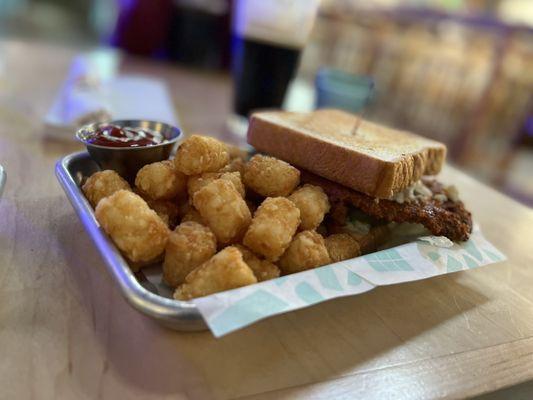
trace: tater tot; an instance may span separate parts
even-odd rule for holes
[[[205,221],[194,207],[190,206],[188,210],[182,218],[181,223],[191,221],[199,223],[203,225],[207,225]]]
[[[323,237],[315,231],[308,231],[299,232],[294,238],[285,252],[281,257],[278,264],[281,270],[285,274],[290,274],[318,267],[330,263],[330,258]]]
[[[177,204],[171,201],[161,200],[147,200],[148,206],[157,213],[157,214],[168,227],[172,229],[176,226],[179,218],[179,209]]]
[[[188,274],[185,279],[185,283],[178,287],[174,294],[174,298],[178,300],[187,300],[208,295],[214,293],[232,289],[252,284],[258,282],[252,270],[243,260],[242,255],[237,248],[231,246],[225,248],[201,265]]]
[[[219,243],[224,244],[240,239],[248,227],[251,221],[251,214],[246,203],[235,187],[231,182],[221,179],[217,179],[205,186],[194,194],[193,200],[193,204],[207,224],[216,236]]]
[[[220,178],[221,179],[227,180],[231,182],[242,197],[244,198],[246,194],[245,189],[245,187],[242,181],[240,172],[236,171],[232,172],[226,172],[221,175]]]
[[[327,196],[321,187],[307,184],[292,193],[288,198],[299,208],[301,221],[300,228],[302,230],[313,230],[317,228],[323,220],[325,215],[329,212],[330,204]]]
[[[163,253],[170,232],[166,225],[141,197],[129,191],[121,190],[101,200],[98,204],[95,212],[96,218],[104,230],[129,260],[136,263],[145,263],[154,260]]]
[[[190,176],[187,183],[187,187],[188,193],[191,199],[197,191],[211,182],[217,179],[222,179],[226,180],[230,182],[234,185],[236,189],[241,195],[243,198],[245,195],[245,190],[243,182],[242,184],[241,176],[239,172],[215,172],[211,173],[205,173],[198,175]]]
[[[208,172],[198,175],[194,175],[189,177],[187,183],[187,189],[189,197],[191,200],[196,192],[205,186],[209,183],[219,178],[221,174],[217,172]]]
[[[251,251],[243,245],[236,245],[235,247],[240,251],[243,257],[244,262],[251,268],[254,274],[259,282],[268,280],[276,278],[280,276],[280,271],[278,267],[274,264],[266,260],[261,259],[257,256]]]
[[[182,223],[170,234],[165,251],[165,256],[163,264],[163,279],[166,284],[174,288],[185,281],[185,277],[194,269],[212,257],[216,252],[216,238],[209,228],[200,224],[191,221]]]
[[[261,195],[266,197],[287,196],[297,187],[300,181],[300,172],[295,168],[289,164],[276,158],[262,155],[255,155],[246,163],[243,178],[245,185]]]
[[[185,175],[175,169],[173,162],[170,160],[167,160],[146,165],[139,170],[136,177],[135,182],[136,187],[145,195],[154,200],[169,200],[184,192],[186,188],[186,184],[187,180]]]
[[[231,160],[238,158],[245,159],[248,157],[248,150],[245,149],[234,145],[228,144],[228,152]]]
[[[131,190],[131,188],[127,181],[122,178],[119,174],[112,170],[104,170],[95,173],[89,177],[83,186],[82,189],[86,197],[92,206],[95,207],[100,200],[111,195],[119,190]]]
[[[325,238],[325,244],[332,262],[337,262],[356,257],[361,255],[361,249],[359,245],[358,241],[348,234],[334,234],[329,236]]]
[[[380,226],[371,227],[369,233],[365,235],[359,235],[360,237],[356,239],[359,243],[361,250],[361,254],[365,254],[376,251],[377,247],[384,243],[388,238],[390,233],[390,229],[388,225],[378,225]],[[353,238],[356,235],[352,235]]]
[[[229,164],[222,168],[219,172],[239,172],[242,176],[244,175],[245,167],[245,163],[243,159],[243,158],[238,157],[230,160]]]
[[[288,199],[281,197],[274,198],[266,198],[255,212],[253,220],[244,237],[243,244],[254,252],[263,256],[270,261],[276,261],[283,253],[290,243],[293,236],[300,222],[300,213],[297,207]]]
[[[329,230],[331,233],[340,234],[347,234],[356,241],[358,242],[362,254],[366,254],[374,251],[389,238],[390,231],[390,227],[386,225],[371,226],[367,233],[360,231],[355,231],[347,225],[344,226],[332,225]]]
[[[214,172],[219,170],[229,163],[229,155],[227,145],[213,138],[197,135],[192,135],[181,144],[178,149],[174,160],[177,170],[186,175],[195,175],[207,172]]]

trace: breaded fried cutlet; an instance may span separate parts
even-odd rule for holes
[[[445,236],[454,241],[467,241],[472,230],[472,220],[471,213],[465,209],[464,205],[460,200],[447,198],[443,201],[441,195],[445,194],[443,185],[434,179],[423,179],[423,183],[433,194],[430,199],[418,202],[407,202],[401,203],[394,201],[374,198],[308,172],[301,170],[301,177],[302,182],[320,186],[328,196],[332,205],[342,205],[356,207],[368,215],[382,221],[417,223],[424,225],[432,234],[439,236]]]

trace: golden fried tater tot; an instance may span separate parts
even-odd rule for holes
[[[95,207],[100,200],[111,195],[119,190],[131,190],[130,185],[119,174],[112,170],[104,170],[95,173],[89,177],[83,186],[82,189],[86,197],[92,206]]]
[[[237,171],[233,171],[235,172],[226,172],[221,175],[220,178],[232,182],[236,189],[243,198],[244,198],[246,194],[244,185],[241,178],[241,173]]]
[[[208,295],[214,293],[232,289],[252,284],[258,282],[252,270],[243,260],[242,255],[238,249],[232,246],[225,248],[203,264],[189,273],[185,279],[185,283],[178,287],[174,294],[174,298],[178,300],[187,300]]]
[[[241,252],[244,262],[253,270],[254,274],[259,282],[268,280],[276,278],[280,276],[280,271],[278,267],[274,264],[266,260],[258,258],[254,253],[244,246],[238,244],[234,246]]]
[[[245,162],[243,158],[237,157],[239,158],[232,158],[229,163],[218,172],[239,172],[242,176],[244,175],[245,167]]]
[[[283,253],[289,245],[294,234],[300,222],[300,213],[297,207],[288,199],[281,197],[269,198],[264,200],[255,213],[252,222],[245,235],[243,240],[243,244],[254,252],[263,256],[270,261],[276,261]]]
[[[170,160],[167,160],[146,165],[139,170],[136,177],[135,182],[136,187],[150,198],[156,200],[169,200],[184,192],[186,187],[186,176],[175,169],[173,162]]]
[[[307,231],[299,232],[294,238],[285,252],[280,259],[278,264],[281,270],[285,274],[290,274],[322,266],[331,262],[323,237],[315,231]]]
[[[217,249],[215,235],[205,226],[192,221],[182,223],[171,233],[166,247],[163,265],[163,279],[166,284],[174,288],[185,281],[185,277],[194,269],[209,259],[215,254]]]
[[[248,227],[251,221],[251,214],[244,200],[231,182],[221,179],[217,179],[205,186],[194,194],[193,200],[193,204],[207,224],[211,229],[221,244],[226,244],[240,239]]]
[[[358,242],[353,237],[348,234],[339,233],[331,235],[325,238],[325,244],[332,262],[337,262],[356,257],[361,255],[361,249]]]
[[[119,190],[112,195],[101,200],[98,204],[95,212],[96,218],[104,230],[128,259],[134,262],[144,263],[154,260],[163,253],[168,239],[169,230],[165,224],[140,196],[125,190]]]
[[[189,197],[192,200],[195,193],[202,188],[211,182],[219,178],[221,174],[217,172],[209,172],[198,175],[189,176],[187,183],[187,189]]]
[[[148,206],[157,213],[157,214],[162,220],[170,229],[174,229],[177,224],[179,217],[179,209],[177,204],[171,201],[161,200],[147,200]]]
[[[192,135],[183,142],[178,149],[174,160],[177,170],[187,175],[195,175],[207,172],[216,172],[229,163],[229,155],[227,145],[213,138],[197,135]]]
[[[228,144],[228,152],[231,160],[238,158],[245,159],[247,158],[249,153],[248,150],[242,148],[234,145]]]
[[[292,193],[288,198],[290,200],[299,208],[301,221],[300,228],[302,230],[313,230],[317,228],[323,220],[325,215],[329,212],[330,204],[327,196],[321,187],[307,184]]]
[[[245,195],[245,189],[239,172],[213,172],[211,173],[205,173],[198,175],[190,176],[187,183],[187,187],[189,196],[191,199],[197,191],[211,182],[217,179],[221,179],[226,180],[230,182],[234,185],[236,189],[241,195],[243,198]]]
[[[365,254],[376,251],[377,248],[386,241],[390,233],[390,229],[388,225],[380,225],[378,226],[371,227],[369,233],[366,235],[360,235],[360,237],[356,239],[359,243],[361,250],[361,254]],[[351,236],[355,238],[354,235]]]
[[[349,225],[341,226],[335,224],[330,226],[328,230],[332,233],[336,234],[340,233],[347,234],[355,240],[357,241],[361,250],[361,254],[366,254],[374,251],[389,238],[390,230],[389,225],[370,226],[368,232],[360,231],[354,231]]]
[[[287,196],[298,186],[300,179],[300,172],[295,168],[289,164],[276,158],[263,155],[254,155],[245,166],[245,171],[243,176],[243,180],[246,186],[249,187],[257,193],[266,197]]]
[[[191,221],[196,222],[203,225],[207,225],[205,221],[194,207],[190,206],[187,212],[182,218],[181,223]]]

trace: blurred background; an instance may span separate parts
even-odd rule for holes
[[[345,86],[356,93],[358,84],[370,77],[374,84],[374,92],[370,102],[360,110],[366,118],[443,141],[448,145],[450,162],[523,203],[533,206],[533,13],[533,0],[323,0],[309,41],[302,54],[299,68],[285,104],[290,109],[312,109],[316,90],[324,80],[318,71],[329,66],[350,79]],[[82,49],[102,45],[115,47],[133,55],[203,70],[211,70],[228,74],[231,63],[231,40],[232,0],[0,0],[0,37],[50,42]]]

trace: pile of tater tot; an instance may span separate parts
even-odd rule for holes
[[[96,218],[101,226],[128,260],[133,271],[156,262],[162,262],[163,282],[174,289],[174,299],[186,300],[275,278],[281,275],[299,272],[361,255],[379,232],[373,230],[367,235],[359,236],[347,233],[338,233],[327,236],[321,225],[330,208],[328,197],[320,187],[306,184],[300,187],[300,171],[287,163],[272,157],[258,154],[246,160],[247,156],[237,149],[210,137],[191,135],[180,145],[174,159],[146,165],[138,171],[133,187],[114,171],[106,170],[95,173],[86,180],[82,189],[87,199],[95,209]]]

